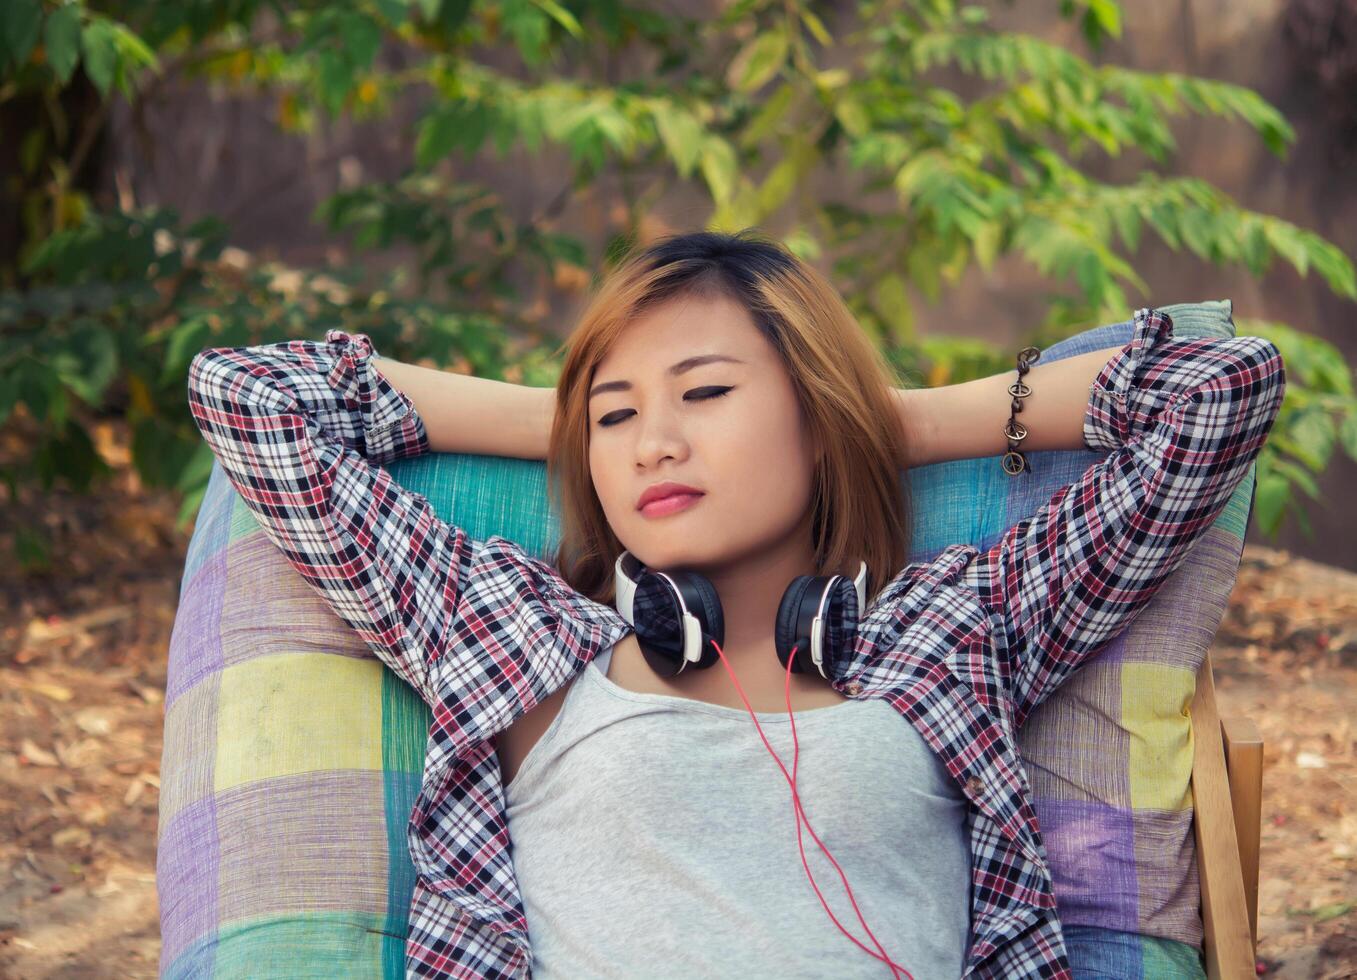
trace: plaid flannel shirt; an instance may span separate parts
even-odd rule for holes
[[[578,594],[551,566],[500,535],[477,541],[437,516],[426,498],[401,487],[380,464],[430,451],[426,428],[411,399],[370,369],[371,338],[331,329],[324,340],[201,350],[189,366],[188,395],[193,418],[237,491],[287,559],[381,660],[421,694],[434,711],[422,786],[407,829],[416,874],[405,959],[410,977],[530,977],[533,951],[511,857],[505,801],[493,737],[566,683],[631,630],[615,609]],[[1097,374],[1083,418],[1084,443],[1108,454],[987,550],[959,544],[901,570],[864,610],[848,664],[831,683],[845,697],[886,699],[925,738],[968,797],[972,919],[965,977],[1070,977],[1047,859],[1014,735],[1027,716],[1081,664],[1128,625],[1217,516],[1256,457],[1279,411],[1286,382],[1276,346],[1256,337],[1174,339],[1168,315],[1145,308],[1136,312],[1133,338]]]

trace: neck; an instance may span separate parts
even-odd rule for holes
[[[796,576],[815,574],[814,552],[809,546],[810,528],[808,523],[787,537],[785,544],[774,549],[744,556],[718,567],[699,569],[713,585],[721,602],[725,637],[720,648],[733,667],[749,661],[761,666],[774,661],[776,616],[786,589]]]

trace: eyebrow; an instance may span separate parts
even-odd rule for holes
[[[720,354],[708,354],[688,358],[675,364],[669,368],[667,373],[671,376],[677,376],[697,367],[710,363],[723,362],[742,364],[747,363],[731,356]],[[633,385],[628,381],[611,381],[594,386],[589,393],[589,400],[597,395],[611,391],[627,391],[632,389]]]

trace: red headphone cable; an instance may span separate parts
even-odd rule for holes
[[[804,868],[820,902],[836,926],[856,945],[872,956],[885,962],[891,970],[894,980],[898,980],[900,970],[911,980],[915,980],[907,969],[892,961],[864,919],[842,869],[815,832],[803,808],[796,787],[796,772],[799,761],[799,746],[790,699],[790,682],[796,647],[788,661],[785,690],[787,707],[793,735],[794,751],[793,774],[789,776],[785,766],[767,740],[735,674],[719,645],[713,641],[713,646],[720,656],[765,745],[791,786],[794,814],[797,820],[798,845]],[[860,922],[877,947],[877,952],[871,950],[845,929],[830,909],[814,880],[805,856],[801,827],[802,819],[817,844],[837,870]]]

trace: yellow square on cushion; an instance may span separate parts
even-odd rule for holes
[[[245,663],[225,667],[221,674],[214,789],[218,792],[245,782],[318,770],[382,770],[382,662],[327,654],[303,653],[254,658]]]
[[[1132,809],[1185,810],[1191,807],[1190,779],[1192,767],[1193,747],[1189,710],[1195,687],[1195,672],[1182,668],[1143,662],[1127,662],[1122,665],[1122,723],[1129,736],[1129,779]]]

